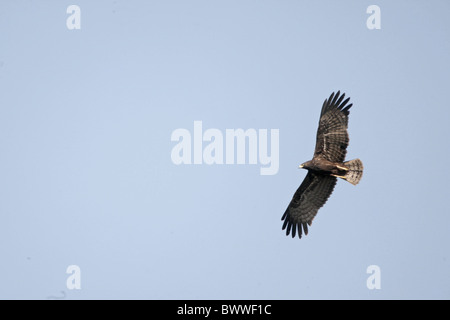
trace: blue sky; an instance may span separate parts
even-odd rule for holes
[[[1,1],[0,6],[0,251],[0,299],[45,299],[53,297],[79,299],[450,299],[450,217],[447,161],[449,154],[450,25],[446,22],[450,6],[447,1],[341,1],[118,1]],[[307,171],[297,169],[299,164],[312,158],[321,102],[336,90],[344,91],[354,105],[350,113],[348,159],[361,158],[366,169],[358,187],[340,180],[329,201],[319,212],[306,237],[299,240],[284,236],[280,218]],[[225,135],[226,129],[279,129],[279,169],[276,175],[260,175],[260,164],[207,165],[175,165],[171,159],[173,130],[182,128],[194,133],[194,121],[202,121],[203,129],[217,129]],[[374,4],[381,8],[381,30],[368,30],[366,7]],[[81,30],[69,30],[66,25],[68,5],[80,6]],[[366,285],[368,265],[380,266],[381,289],[369,290]],[[68,290],[66,268],[71,265],[80,266],[81,289]]]

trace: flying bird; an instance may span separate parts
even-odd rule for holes
[[[363,172],[363,165],[361,160],[357,159],[344,162],[349,142],[349,136],[347,131],[349,111],[353,104],[347,104],[351,98],[344,99],[345,94],[341,94],[339,90],[336,94],[333,92],[328,99],[325,100],[322,107],[316,139],[316,144],[313,159],[304,163],[298,167],[308,170],[307,175],[295,193],[288,207],[282,217],[284,221],[282,229],[286,231],[286,235],[292,234],[293,239],[298,232],[298,238],[302,238],[302,234],[308,235],[308,226],[311,226],[312,222],[318,211],[326,202],[331,194],[337,182],[337,178],[341,178],[355,185],[361,180]]]

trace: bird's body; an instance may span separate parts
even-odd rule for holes
[[[363,172],[363,165],[360,159],[349,160],[345,162],[346,150],[349,140],[347,131],[349,110],[353,104],[347,105],[349,98],[343,101],[345,94],[340,95],[339,90],[336,94],[332,93],[329,99],[325,100],[322,107],[316,141],[316,146],[313,159],[302,164],[300,167],[309,171],[306,177],[294,195],[287,209],[282,217],[283,222],[283,230],[286,229],[286,236],[292,232],[292,237],[295,237],[297,230],[300,239],[303,233],[308,235],[308,225],[310,226],[319,209],[323,206],[333,191],[337,181],[337,178],[341,178],[355,185],[359,183]]]
[[[341,165],[337,165],[336,163],[329,161],[325,159],[313,159],[309,161],[308,161],[301,165],[299,167],[308,170],[314,171],[317,173],[327,175],[344,175],[348,169],[345,167]]]

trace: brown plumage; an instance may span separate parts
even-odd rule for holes
[[[349,143],[349,138],[347,130],[348,122],[349,110],[353,104],[347,104],[350,98],[344,100],[345,94],[340,95],[340,90],[336,94],[333,92],[328,99],[325,100],[322,107],[316,140],[316,145],[313,159],[302,164],[300,168],[308,169],[308,173],[300,186],[295,193],[291,202],[282,217],[284,221],[282,229],[286,231],[286,235],[292,234],[294,238],[297,232],[300,239],[303,234],[308,235],[308,226],[311,226],[312,222],[318,211],[326,202],[333,191],[337,181],[337,177],[341,178],[355,185],[360,181],[363,171],[363,165],[361,160],[357,159],[344,162],[346,154],[346,150]]]

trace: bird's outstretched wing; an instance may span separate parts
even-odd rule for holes
[[[308,225],[310,226],[319,209],[324,205],[331,194],[332,193],[337,181],[337,177],[322,175],[309,171],[302,183],[294,195],[287,209],[282,217],[283,222],[283,230],[286,229],[286,235],[288,235],[292,232],[292,237],[294,238],[297,231],[300,239],[303,233],[308,235]]]
[[[349,138],[347,130],[348,122],[349,110],[353,104],[346,105],[351,98],[344,100],[345,94],[340,95],[340,90],[336,94],[333,92],[328,99],[325,100],[322,107],[319,124],[317,132],[315,152],[314,153],[314,158],[320,157],[332,162],[344,162],[346,154],[346,149],[349,143]]]

